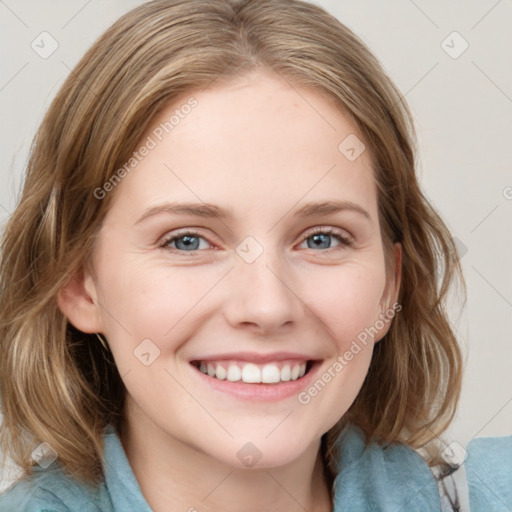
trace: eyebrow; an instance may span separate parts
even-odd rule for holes
[[[225,219],[234,217],[232,211],[221,208],[216,205],[208,203],[185,203],[171,202],[154,206],[146,210],[140,218],[134,223],[137,225],[147,219],[162,213],[181,215],[188,215],[206,218]],[[343,211],[352,211],[360,214],[371,221],[371,217],[367,211],[359,205],[349,201],[332,201],[326,201],[310,202],[303,206],[294,213],[294,217],[303,218],[310,216],[325,216]]]

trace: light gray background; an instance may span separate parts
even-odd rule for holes
[[[461,316],[454,307],[453,314],[466,358],[465,380],[458,414],[444,439],[464,447],[473,437],[512,435],[512,274],[510,267],[512,252],[512,29],[512,0],[430,1],[395,0],[384,2],[378,0],[350,1],[323,0],[315,2],[330,11],[366,42],[405,96],[415,117],[420,143],[420,175],[424,190],[457,239],[468,286],[468,305]],[[71,69],[96,38],[123,13],[143,2],[132,0],[65,0],[40,2],[35,0],[0,0],[0,101],[2,116],[0,145],[0,221],[2,225],[14,207],[31,139],[47,107]],[[30,47],[43,31],[48,31],[60,46],[45,60]],[[8,485],[17,469],[9,466],[0,480],[0,490]],[[452,35],[456,30],[470,46],[459,57],[453,58],[463,47],[464,41]]]

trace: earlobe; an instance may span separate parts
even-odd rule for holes
[[[61,311],[72,325],[83,332],[91,333],[102,332],[102,328],[98,305],[95,292],[96,288],[92,279],[90,276],[84,277],[83,269],[74,274],[71,278],[59,291],[56,298],[58,306]]]

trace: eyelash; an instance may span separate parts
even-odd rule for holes
[[[340,242],[340,246],[325,249],[319,252],[324,252],[332,250],[341,249],[352,246],[353,242],[349,237],[343,235],[343,232],[333,228],[315,228],[315,229],[307,233],[306,234],[301,241],[301,245],[307,239],[319,234],[330,235],[336,238]],[[164,239],[160,245],[161,248],[182,253],[194,253],[201,252],[201,250],[186,251],[169,247],[169,244],[184,237],[189,236],[200,238],[209,241],[203,236],[197,232],[189,230],[178,232],[170,237]]]

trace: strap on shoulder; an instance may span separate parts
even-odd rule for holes
[[[436,479],[439,491],[442,508],[442,512],[470,512],[469,495],[465,469],[463,464],[456,466],[452,466],[448,464],[431,467],[432,471]]]

